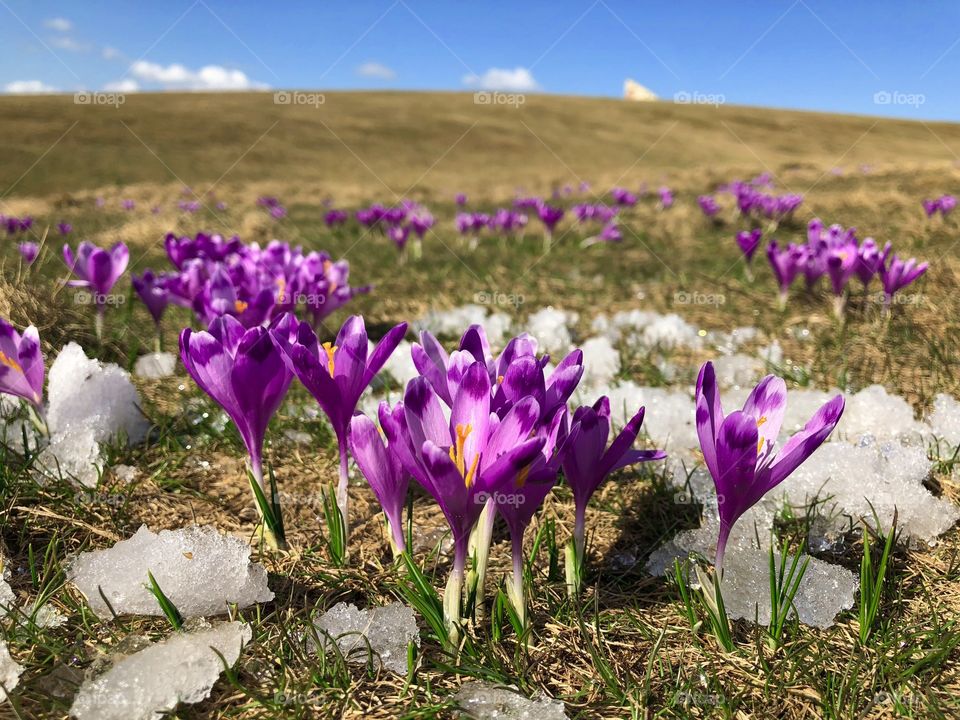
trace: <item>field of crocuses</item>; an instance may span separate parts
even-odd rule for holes
[[[0,715],[24,718],[222,718],[395,717],[953,717],[960,713],[960,553],[958,268],[960,170],[952,159],[780,162],[745,152],[738,159],[687,172],[640,160],[618,179],[600,157],[595,175],[559,163],[536,184],[518,152],[486,190],[466,162],[462,181],[432,181],[395,196],[376,182],[306,187],[264,164],[261,178],[216,188],[197,178],[57,188],[3,197],[0,303],[0,534],[2,538]]]

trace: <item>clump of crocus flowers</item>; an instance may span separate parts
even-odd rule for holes
[[[883,286],[884,307],[888,309],[896,293],[922,276],[928,267],[927,263],[918,263],[915,259],[903,260],[893,253],[890,242],[881,247],[873,238],[858,239],[856,229],[835,225],[825,227],[821,220],[815,218],[808,223],[806,243],[781,246],[773,239],[768,246],[767,255],[779,287],[779,301],[782,309],[786,304],[790,288],[795,278],[803,274],[808,291],[813,291],[822,277],[826,278],[834,300],[834,313],[842,318],[849,293],[849,284],[855,277],[866,292],[875,276],[879,278]]]
[[[945,219],[956,207],[957,203],[957,199],[954,195],[945,194],[935,199],[923,199],[922,204],[925,213],[928,218],[938,214]]]
[[[134,280],[134,287],[157,323],[168,304],[190,308],[202,323],[207,324],[224,315],[233,315],[245,328],[262,325],[295,310],[310,318],[315,326],[358,294],[369,292],[369,287],[352,287],[349,282],[349,264],[345,261],[336,261],[325,251],[309,251],[275,239],[262,248],[257,243],[244,243],[236,236],[228,238],[215,234],[198,233],[193,237],[179,237],[171,233],[164,238],[165,249],[174,270],[159,274],[148,270]]]
[[[23,399],[28,403],[34,422],[41,431],[46,432],[45,416],[43,405],[43,390],[45,370],[38,329],[32,325],[26,328],[21,335],[6,319],[0,318],[0,392]]]

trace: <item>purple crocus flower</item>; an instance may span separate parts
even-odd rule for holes
[[[943,195],[939,200],[939,207],[941,214],[945,219],[957,206],[957,198],[952,195]]]
[[[931,199],[924,199],[922,202],[922,206],[927,217],[931,217],[937,213],[940,209],[940,205],[939,200]]]
[[[774,239],[768,244],[767,255],[779,287],[779,304],[781,309],[785,308],[790,286],[801,269],[801,260],[804,253],[802,249],[791,243],[784,249],[780,249]]]
[[[349,217],[347,212],[343,210],[331,209],[324,215],[324,220],[327,227],[332,228],[345,224]]]
[[[611,195],[617,205],[622,206],[632,206],[636,205],[637,199],[636,195],[625,188],[620,187],[616,187],[611,190]]]
[[[381,415],[381,423],[391,446],[395,448],[405,468],[436,500],[449,524],[454,542],[454,562],[444,599],[445,616],[453,639],[458,635],[461,595],[470,534],[477,522],[488,498],[500,492],[534,460],[544,446],[544,438],[530,437],[540,415],[539,404],[530,396],[515,404],[502,420],[495,422],[491,412],[491,382],[487,368],[483,362],[475,362],[466,367],[459,381],[448,423],[441,408],[439,399],[428,381],[421,377],[414,378],[408,385],[403,400],[389,413]]]
[[[75,256],[70,246],[65,244],[63,248],[64,260],[68,267],[79,279],[68,282],[71,286],[89,288],[97,301],[98,307],[102,307],[103,297],[107,295],[125,270],[129,260],[129,250],[123,242],[116,243],[109,251],[99,248],[88,241],[82,241]]]
[[[399,225],[388,228],[387,233],[388,237],[394,242],[398,249],[403,250],[406,245],[411,227],[404,225]]]
[[[777,454],[775,447],[784,417],[786,402],[786,385],[782,379],[772,375],[763,379],[749,395],[743,408],[724,416],[713,364],[708,362],[701,367],[696,388],[696,427],[705,464],[714,481],[717,493],[720,528],[716,552],[716,568],[721,571],[725,548],[735,521],[773,488],[782,482],[814,452],[828,437],[841,417],[844,407],[844,398],[839,394],[822,406],[798,433],[792,436]]]
[[[523,583],[523,536],[534,515],[554,486],[557,478],[561,458],[557,450],[567,436],[567,409],[565,404],[555,411],[552,421],[540,425],[535,434],[544,439],[544,446],[533,462],[519,473],[511,486],[506,487],[495,495],[496,508],[507,524],[511,538],[513,569],[512,584],[508,586],[508,594],[523,623],[526,611]]]
[[[736,241],[748,264],[752,262],[753,257],[760,245],[762,240],[762,230],[758,228],[748,231],[739,231],[736,236]]]
[[[0,392],[23,398],[35,409],[41,419],[43,415],[43,405],[44,361],[41,351],[38,330],[32,325],[25,329],[22,335],[7,321],[0,317]]]
[[[907,286],[924,274],[928,267],[928,262],[918,263],[914,258],[904,261],[895,254],[889,258],[889,265],[885,262],[881,264],[879,272],[884,294],[884,306],[889,309],[894,293]]]
[[[170,300],[165,277],[161,275],[156,275],[149,269],[144,271],[143,276],[132,275],[132,286],[144,303],[158,328],[165,310]]]
[[[25,241],[18,244],[18,250],[27,266],[32,265],[38,256],[40,247],[37,243],[30,241]]]
[[[674,200],[673,194],[670,188],[665,186],[659,188],[658,192],[660,199],[660,204],[663,209],[667,209],[673,206]]]
[[[636,463],[664,459],[667,454],[660,450],[633,450],[633,445],[641,428],[646,408],[641,407],[607,448],[607,442],[610,432],[610,400],[604,395],[592,407],[584,406],[577,409],[574,414],[569,434],[560,452],[564,476],[573,493],[575,506],[575,523],[573,537],[572,557],[568,556],[568,581],[575,592],[579,587],[580,570],[583,565],[585,546],[585,511],[590,499],[596,490],[611,473]]]
[[[272,332],[273,340],[282,353],[289,367],[316,400],[327,417],[337,438],[340,458],[340,472],[337,490],[337,500],[344,522],[344,527],[348,527],[348,433],[350,424],[361,395],[388,359],[405,334],[408,324],[402,323],[391,329],[368,356],[368,338],[363,318],[359,316],[350,316],[341,328],[335,341],[320,343],[309,323],[299,322],[289,314],[280,319],[281,326],[291,326],[291,332]]]
[[[271,338],[280,331],[275,327],[272,332],[260,326],[246,329],[233,317],[226,315],[212,321],[207,331],[196,332],[187,327],[180,334],[180,352],[184,367],[200,388],[220,405],[234,423],[247,449],[251,474],[268,499],[271,493],[263,481],[262,450],[267,426],[286,394],[292,379],[292,374]],[[283,539],[267,535],[268,541],[282,544]]]
[[[406,550],[402,519],[403,506],[407,495],[410,475],[403,467],[395,452],[390,447],[385,445],[377,426],[363,414],[357,414],[352,418],[349,431],[349,448],[358,467],[368,482],[384,511],[391,535],[394,552],[398,555]],[[390,409],[386,402],[381,402],[379,409],[380,419],[389,416]]]
[[[544,253],[550,250],[552,243],[553,234],[557,225],[564,216],[564,212],[563,208],[552,206],[544,202],[540,202],[537,206],[537,213],[544,226],[545,231],[544,236]]]
[[[133,210],[135,207],[135,202],[131,199],[125,199],[121,201],[121,206],[124,210],[129,211]]]
[[[455,196],[455,201],[456,205],[461,206],[465,206],[467,202],[467,196],[463,193],[457,193]]]
[[[697,198],[698,205],[705,217],[713,218],[720,212],[720,207],[715,198],[710,195],[702,195]]]
[[[71,233],[73,229],[71,225],[62,221],[61,223],[58,223],[57,228],[58,231],[61,236],[65,236]]]
[[[863,284],[865,288],[869,285],[872,279],[879,271],[891,251],[891,244],[888,242],[881,251],[873,238],[867,237],[857,250],[857,261],[855,267],[855,272]]]

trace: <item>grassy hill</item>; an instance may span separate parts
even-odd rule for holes
[[[236,184],[280,182],[366,196],[447,193],[453,188],[491,196],[510,195],[518,185],[534,190],[582,179],[602,184],[654,182],[704,168],[784,171],[807,168],[823,172],[839,165],[952,162],[960,145],[960,125],[741,107],[625,102],[621,100],[529,95],[521,106],[477,104],[468,93],[324,93],[322,105],[277,104],[272,93],[130,94],[121,106],[77,104],[70,95],[0,97],[0,184],[9,196],[41,195],[139,183]]]

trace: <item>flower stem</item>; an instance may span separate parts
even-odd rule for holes
[[[349,508],[348,483],[348,464],[349,456],[346,441],[338,439],[339,453],[339,479],[336,491],[336,498],[343,522],[345,548],[349,532],[348,516]]]
[[[471,535],[472,552],[474,559],[474,565],[469,577],[468,588],[469,593],[474,597],[475,607],[483,607],[483,590],[488,563],[494,523],[496,516],[495,500],[491,497],[486,500],[485,505],[477,524],[475,534]]]
[[[444,618],[448,632],[448,642],[451,647],[459,646],[461,617],[460,612],[464,573],[467,558],[468,548],[466,542],[457,541],[455,545],[455,555],[454,564],[449,577],[443,598]]]
[[[522,625],[526,626],[526,609],[523,576],[523,541],[522,531],[513,535],[512,540],[513,569],[512,580],[512,584],[508,586],[508,594],[515,610],[520,619]]]

